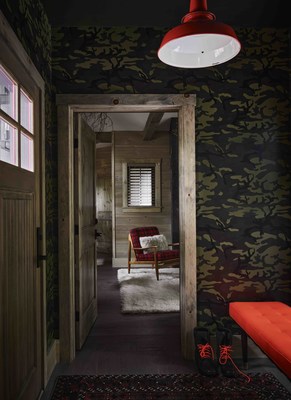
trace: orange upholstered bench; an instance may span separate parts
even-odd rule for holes
[[[291,376],[291,307],[284,303],[275,301],[267,302],[233,302],[229,304],[229,315],[239,326],[242,330],[242,351],[244,364],[247,364],[247,337],[249,336],[260,348],[279,368],[290,380]]]

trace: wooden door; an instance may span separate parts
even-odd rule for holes
[[[40,393],[42,385],[42,317],[41,270],[37,264],[37,227],[40,223],[40,192],[38,182],[40,168],[39,139],[39,101],[37,89],[23,92],[23,87],[15,85],[15,96],[24,96],[28,93],[31,107],[27,105],[28,97],[22,97],[27,115],[33,116],[30,123],[26,123],[25,118],[20,119],[4,107],[0,111],[1,127],[1,136],[3,140],[3,130],[6,131],[6,144],[1,140],[0,145],[0,290],[0,398],[10,400],[36,400]],[[19,101],[20,108],[23,104]]]
[[[96,145],[95,134],[82,118],[81,114],[77,114],[75,134],[75,292],[76,314],[76,348],[80,349],[83,345],[90,330],[97,316],[97,265],[96,242],[96,211],[95,178],[95,147]]]
[[[105,255],[112,258],[112,172],[111,174],[112,166],[111,160],[112,156],[112,148],[111,143],[98,143],[96,151],[96,202],[98,226],[98,231],[102,234],[97,238],[98,259],[100,259],[100,253],[107,254]]]

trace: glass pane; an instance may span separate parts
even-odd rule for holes
[[[30,132],[33,133],[33,103],[29,96],[21,89],[21,102],[20,106],[21,116],[21,122],[20,120],[21,125],[25,128]]]
[[[17,116],[17,86],[15,82],[0,64],[0,108],[5,112],[11,117],[16,120],[18,119]]]
[[[0,116],[0,160],[8,163],[14,165],[18,165],[18,139],[17,130],[3,119]]]
[[[21,133],[21,168],[31,171],[34,171],[34,146],[33,139],[32,139],[23,133]]]

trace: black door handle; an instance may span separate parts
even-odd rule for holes
[[[96,229],[95,228],[95,240],[103,234],[99,232],[98,233]]]
[[[40,227],[37,227],[37,256],[36,254],[37,268],[39,268],[41,266],[40,263],[47,260],[47,256],[45,255],[41,255],[40,253],[42,238],[41,230]]]

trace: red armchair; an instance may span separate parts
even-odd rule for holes
[[[130,230],[128,238],[129,242],[128,251],[128,273],[130,273],[131,265],[138,264],[142,264],[149,265],[153,268],[155,268],[157,280],[159,280],[159,268],[175,267],[179,267],[180,258],[179,257],[179,249],[172,248],[179,246],[179,243],[172,243],[166,244],[167,248],[163,247],[160,249],[159,245],[150,245],[145,247],[141,245],[140,237],[141,238],[156,236],[154,239],[159,235],[160,237],[159,229],[155,226],[150,226],[148,227],[143,227],[135,228]]]

